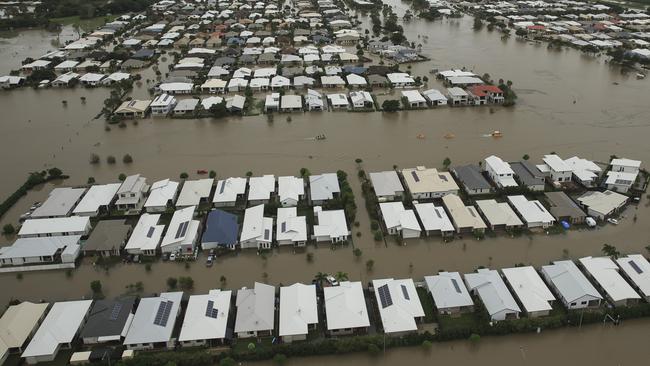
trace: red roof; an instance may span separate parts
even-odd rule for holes
[[[540,25],[530,25],[532,26],[528,26],[527,29],[532,30],[544,30],[545,28],[544,26]]]
[[[488,93],[495,94],[499,94],[503,93],[501,89],[496,86],[492,85],[475,85],[477,86],[473,86],[469,87],[469,91],[474,95],[478,97],[482,97],[487,95]]]

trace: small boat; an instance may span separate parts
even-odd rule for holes
[[[200,169],[202,170],[197,170],[197,174],[202,175],[204,175],[208,173],[206,170],[204,170]]]
[[[419,139],[425,139],[425,135],[423,134],[418,134],[416,137]]]
[[[503,136],[503,134],[498,130],[494,130],[490,135],[495,138],[498,138]]]
[[[636,76],[637,79],[643,79],[645,78],[645,74],[639,73],[637,73]]]
[[[446,139],[451,139],[455,138],[455,135],[452,133],[448,133],[443,136]]]

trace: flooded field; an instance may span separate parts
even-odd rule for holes
[[[441,167],[445,157],[452,159],[452,165],[476,162],[493,153],[509,160],[528,154],[534,159],[553,150],[565,158],[576,154],[598,161],[607,161],[612,154],[650,162],[648,103],[649,84],[605,63],[604,59],[585,56],[574,50],[552,51],[512,39],[503,42],[497,32],[473,32],[470,17],[427,23],[415,20],[404,25],[406,36],[422,46],[431,61],[412,65],[413,76],[429,75],[428,70],[466,66],[480,74],[512,80],[519,97],[516,108],[446,108],[390,114],[341,112],[292,114],[290,123],[280,114],[270,124],[264,116],[218,120],[147,119],[105,132],[104,120],[95,120],[109,91],[105,89],[22,89],[0,93],[1,124],[0,197],[6,197],[24,181],[28,172],[57,166],[72,177],[63,184],[84,184],[91,175],[99,182],[115,181],[120,173],[141,173],[151,181],[187,172],[193,178],[197,169],[215,169],[219,177],[242,176],[249,170],[257,174],[296,174],[304,166],[314,173],[347,170],[357,199],[359,228],[353,228],[353,245],[335,250],[322,246],[305,249],[314,253],[314,262],[308,262],[304,251],[276,250],[265,260],[251,251],[218,259],[213,268],[206,268],[201,260],[187,267],[177,263],[155,263],[149,273],[143,265],[118,264],[106,270],[93,266],[89,258],[69,276],[65,272],[26,273],[20,281],[12,274],[0,275],[0,305],[11,298],[57,300],[90,296],[89,281],[101,279],[105,296],[121,295],[127,285],[142,280],[145,294],[163,291],[167,277],[193,276],[197,294],[219,286],[222,274],[227,278],[226,288],[235,288],[265,279],[274,284],[311,281],[316,272],[346,271],[352,280],[406,276],[418,279],[442,269],[470,272],[480,265],[502,267],[522,263],[540,265],[567,255],[571,258],[599,254],[603,243],[615,245],[622,253],[643,252],[650,241],[650,211],[644,198],[640,205],[628,208],[620,225],[589,231],[572,231],[564,235],[509,238],[502,234],[480,241],[467,237],[444,245],[439,239],[413,240],[403,247],[391,239],[378,243],[373,241],[356,171],[355,157],[363,159],[362,167],[366,172],[419,165]],[[442,362],[539,365],[548,363],[548,350],[553,350],[554,358],[598,365],[629,364],[648,357],[648,349],[642,346],[650,321],[638,319],[617,328],[594,326],[579,330],[562,330],[543,334],[484,339],[475,347],[464,341],[436,344],[430,354],[408,349],[392,350],[379,360],[362,355],[291,361],[291,365],[350,365]],[[40,54],[49,48],[46,34],[32,33],[9,39],[12,47],[0,47],[0,72],[16,68],[21,60],[12,55],[16,52]],[[0,221],[0,225],[17,222],[17,218],[35,201],[42,200],[51,186],[29,194]],[[92,152],[101,156],[102,163],[93,167],[87,160]],[[483,135],[499,129],[505,137],[496,140]],[[121,157],[128,152],[134,158],[132,165],[121,164]],[[353,246],[364,250],[360,261],[351,254]],[[146,84],[133,91],[136,96],[146,97]],[[104,161],[108,155],[116,155],[118,163],[110,166]],[[374,271],[366,272],[364,261],[374,259]],[[313,140],[318,134],[326,134],[327,140]],[[609,345],[594,349],[593,344]],[[42,40],[32,44],[32,37]]]

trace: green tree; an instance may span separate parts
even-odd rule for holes
[[[306,255],[306,259],[309,263],[313,262],[314,258],[314,254],[312,253],[307,253]]]
[[[362,256],[362,250],[358,248],[355,248],[353,251],[353,255],[358,258]]]
[[[95,281],[91,281],[90,285],[91,291],[92,289],[93,294],[100,294],[102,291],[102,285],[100,281],[98,280],[93,280]]]
[[[59,168],[54,167],[48,170],[48,175],[53,178],[57,178],[61,177],[63,173],[62,172]]]
[[[602,252],[606,255],[614,259],[618,259],[620,255],[620,253],[615,246],[608,244],[604,244],[602,248]]]
[[[90,164],[91,164],[95,165],[100,163],[100,156],[94,153],[92,155],[91,153],[89,160]]]
[[[171,290],[172,290],[176,289],[178,282],[177,278],[173,277],[169,277],[167,280],[167,287]]]
[[[90,185],[95,183],[96,181],[94,177],[89,177],[87,180],[87,184],[89,184]]]
[[[473,29],[477,31],[479,31],[482,29],[483,25],[483,23],[480,18],[476,17],[475,16],[473,23]]]
[[[367,261],[366,262],[366,268],[369,272],[373,270],[374,266],[374,260],[370,259]]]
[[[114,156],[110,155],[107,158],[107,163],[110,164],[115,164],[116,162],[116,158]]]
[[[3,227],[3,231],[2,231],[4,235],[10,235],[14,233],[15,231],[15,229],[13,225],[11,224],[5,224]]]
[[[451,165],[451,161],[449,157],[446,157],[443,162],[443,165],[445,169],[449,169],[447,168]]]
[[[235,360],[233,358],[229,357],[225,357],[219,362],[219,366],[236,366],[237,364]]]
[[[188,173],[184,172],[183,171],[180,175],[180,179],[187,179],[189,177]]]
[[[246,174],[247,178],[248,176],[249,178],[253,176],[253,172],[251,171],[247,171]]]
[[[470,341],[473,342],[478,342],[480,339],[481,338],[479,334],[473,333],[472,333],[469,338]]]
[[[223,102],[217,104],[213,104],[209,109],[209,112],[212,117],[218,119],[226,117],[229,113],[225,101],[221,101]]]
[[[399,111],[400,107],[400,101],[398,100],[385,100],[382,104],[382,110],[386,112],[395,112]]]
[[[300,171],[300,175],[302,178],[306,178],[310,176],[311,175],[310,171],[306,168],[301,168]]]
[[[194,282],[193,278],[188,276],[189,277],[179,277],[178,282],[181,289],[186,290],[192,290],[194,287]]]
[[[339,271],[334,275],[335,279],[339,282],[346,281],[348,280],[348,274],[344,272],[340,271]]]
[[[355,161],[356,164],[360,164],[364,161],[360,158],[356,158]]]
[[[212,179],[216,178],[217,174],[216,171],[212,170],[210,170],[209,174],[209,178],[213,178]]]
[[[321,288],[323,284],[326,279],[327,275],[328,274],[321,272],[319,272],[315,275],[314,280],[314,281],[318,283]]]
[[[428,340],[424,340],[422,343],[422,348],[425,350],[430,350],[432,347],[432,342]]]
[[[118,180],[119,180],[123,182],[127,177],[126,174],[122,173],[120,175],[119,173]]]
[[[522,158],[524,160],[529,160],[529,158],[530,158],[528,154],[524,154]]]
[[[133,159],[131,155],[129,154],[125,154],[123,157],[123,163],[128,164],[132,163],[133,161]]]
[[[369,353],[373,356],[375,356],[379,354],[381,350],[380,350],[378,346],[373,343],[370,343],[367,348]]]

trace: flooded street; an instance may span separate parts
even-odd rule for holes
[[[585,56],[575,50],[549,51],[545,45],[532,45],[513,39],[502,41],[498,32],[473,32],[471,17],[466,18],[433,22],[413,21],[404,25],[406,37],[421,45],[432,61],[412,65],[413,76],[426,76],[431,68],[458,68],[465,66],[479,74],[489,73],[493,79],[511,79],[519,98],[514,108],[485,107],[443,108],[390,114],[333,112],[292,114],[290,123],[282,113],[271,123],[263,116],[217,120],[151,119],[128,121],[125,129],[112,124],[107,132],[103,119],[94,120],[109,93],[108,89],[22,89],[0,92],[1,126],[0,197],[7,197],[24,182],[29,172],[57,166],[72,177],[63,185],[84,184],[91,175],[99,183],[116,181],[119,174],[142,173],[150,182],[167,177],[177,179],[182,171],[195,178],[197,169],[215,170],[219,178],[244,175],[248,171],[258,174],[297,175],[302,166],[314,173],[348,171],[357,202],[359,227],[353,228],[353,245],[333,250],[326,245],[305,249],[314,254],[314,262],[307,262],[305,251],[275,250],[265,261],[253,251],[219,258],[211,269],[205,267],[203,258],[187,267],[178,263],[155,263],[149,273],[143,265],[117,264],[107,271],[93,266],[88,259],[69,276],[62,272],[25,273],[19,281],[14,274],[0,274],[0,305],[15,297],[24,300],[61,300],[91,295],[89,282],[100,279],[107,297],[123,294],[126,286],[142,280],[145,295],[165,290],[167,277],[192,276],[197,294],[220,286],[220,276],[227,276],[226,287],[233,289],[266,279],[270,284],[310,282],[317,272],[348,272],[350,279],[366,281],[387,276],[421,278],[443,269],[469,272],[480,266],[504,267],[522,263],[538,266],[553,260],[600,254],[604,242],[615,246],[623,253],[646,253],[644,247],[650,244],[650,210],[644,198],[639,206],[629,206],[620,225],[550,236],[539,235],[508,238],[503,234],[480,241],[468,237],[445,244],[438,238],[413,240],[403,247],[393,239],[378,243],[373,240],[354,160],[361,157],[365,172],[417,166],[441,167],[446,156],[456,165],[474,163],[493,153],[511,161],[528,154],[534,159],[553,151],[566,158],[575,154],[598,161],[608,161],[611,154],[650,162],[650,119],[648,115],[648,81],[638,80],[597,58]],[[633,320],[615,328],[601,325],[529,335],[483,338],[477,346],[464,341],[435,344],[429,354],[417,348],[392,350],[380,358],[356,355],[291,360],[290,365],[379,365],[440,363],[502,365],[547,365],[550,349],[560,364],[637,365],[650,355],[645,346],[650,320]],[[34,30],[5,40],[0,49],[0,74],[18,67],[22,56],[37,56],[52,48],[52,36]],[[17,222],[18,217],[35,201],[43,200],[51,186],[29,194],[1,219],[0,225]],[[89,165],[89,154],[96,153],[103,159],[100,165]],[[140,98],[148,95],[145,83],[132,93]],[[483,136],[497,129],[505,136],[497,140]],[[134,163],[125,166],[121,161],[124,154],[133,155]],[[352,247],[363,249],[361,260],[353,256]],[[367,273],[364,263],[373,258],[374,270]],[[105,161],[112,154],[119,162],[110,166]],[[328,139],[316,142],[312,137],[324,133]],[[432,79],[428,87],[440,87]],[[418,39],[417,34],[428,36],[428,40]],[[399,3],[401,15],[407,5]]]

